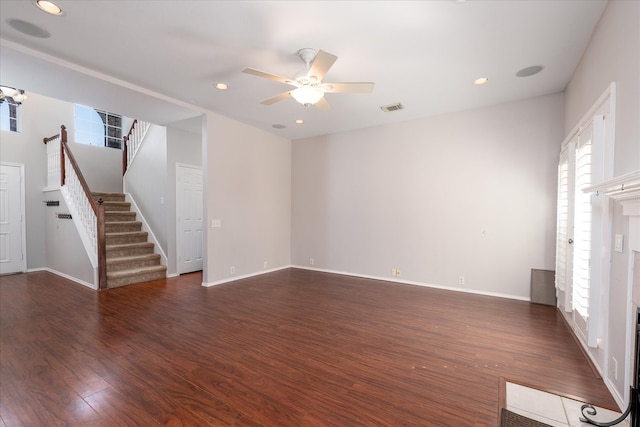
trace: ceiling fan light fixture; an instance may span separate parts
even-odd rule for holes
[[[10,99],[17,104],[20,104],[27,98],[25,94],[24,90],[6,86],[0,85],[0,102],[2,102],[6,99]]]
[[[311,86],[303,86],[296,89],[291,92],[291,96],[298,102],[303,105],[308,107],[316,103],[324,96],[324,92],[320,88]]]

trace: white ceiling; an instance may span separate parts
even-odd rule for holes
[[[65,14],[58,17],[45,14],[31,0],[0,1],[0,83],[39,93],[165,124],[195,116],[200,108],[213,111],[291,139],[327,134],[490,105],[563,91],[607,2],[594,0],[486,1],[150,1],[90,1],[58,0]],[[374,81],[373,94],[326,94],[333,108],[329,113],[303,107],[291,98],[267,107],[259,102],[290,89],[287,85],[241,73],[246,66],[291,78],[305,69],[296,52],[305,47],[325,50],[339,57],[324,81]],[[7,24],[11,18],[26,21],[50,32],[50,38],[37,38],[23,34]],[[515,77],[518,70],[533,65],[544,66],[542,73],[526,78]],[[401,102],[406,109],[384,114],[379,106]],[[491,81],[485,86],[473,86],[474,79],[485,76]],[[216,82],[226,82],[231,89],[222,92],[214,88]],[[285,124],[285,129],[273,129],[272,124]],[[299,118],[306,122],[301,126],[293,122]],[[123,85],[130,93],[123,98]],[[130,87],[140,92],[132,97]]]

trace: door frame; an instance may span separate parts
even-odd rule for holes
[[[25,178],[25,165],[20,163],[16,163],[0,161],[0,167],[15,167],[19,168],[20,176],[20,183],[19,187],[20,195],[20,206],[21,222],[20,227],[22,251],[21,270],[22,273],[26,272],[27,261],[26,228],[26,201]]]
[[[180,270],[181,266],[180,259],[180,255],[182,252],[182,239],[180,231],[179,208],[180,210],[179,195],[179,172],[180,168],[186,168],[199,169],[202,173],[204,179],[204,169],[202,165],[195,165],[176,162],[175,165],[176,168],[175,173],[175,212],[176,250],[175,256],[176,268],[176,274],[178,275],[182,274]],[[204,199],[203,202],[203,234],[206,228],[206,223],[204,215]],[[204,250],[205,242],[203,239],[203,246],[202,250],[203,256],[203,274],[204,272]],[[204,181],[203,183],[203,198],[204,196]]]

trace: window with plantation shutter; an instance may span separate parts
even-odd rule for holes
[[[609,198],[597,191],[598,185],[613,178],[613,161],[615,128],[615,82],[611,84],[576,125],[562,144],[558,170],[556,265],[556,291],[558,303],[583,346],[597,348],[606,340],[606,328],[605,321],[608,317],[608,310],[611,255],[609,247],[612,237],[612,208]]]
[[[586,320],[589,316],[590,280],[592,216],[591,195],[582,191],[592,184],[592,136],[591,127],[589,127],[579,135],[576,151],[575,170],[574,217],[574,239],[573,262],[573,306],[576,312]]]
[[[555,280],[558,303],[560,308],[567,312],[571,312],[573,308],[571,283],[572,279],[572,270],[573,254],[571,242],[573,241],[573,218],[574,180],[573,160],[575,147],[575,143],[571,141],[562,150],[558,167],[557,212],[556,258],[556,273]]]
[[[608,213],[608,200],[593,193],[590,188],[595,184],[604,180],[606,168],[605,163],[605,119],[603,114],[595,114],[585,123],[563,147],[558,168],[556,282],[558,305],[571,315],[572,325],[577,334],[588,346],[596,347],[602,334],[602,309],[601,302],[603,293],[607,292],[607,267],[609,254],[602,250],[602,242],[607,240],[610,226],[607,217]]]

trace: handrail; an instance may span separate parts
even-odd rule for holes
[[[65,186],[67,177],[66,164],[66,159],[74,173],[76,179],[79,184],[86,199],[95,217],[95,225],[96,229],[95,242],[95,246],[98,264],[98,289],[106,289],[106,232],[104,208],[102,198],[95,202],[88,185],[68,145],[66,128],[62,124],[60,134],[42,139],[45,144],[60,138],[60,180],[61,186]]]
[[[43,138],[43,142],[45,145],[49,142],[59,138],[61,138],[61,141],[66,142],[67,142],[67,133],[65,125],[61,125],[61,129],[60,133],[52,136]]]
[[[122,151],[123,155],[122,160],[122,172],[124,176],[129,166],[132,162],[147,132],[151,125],[151,123],[142,120],[134,119],[127,135],[123,137],[123,144]]]
[[[128,142],[132,135],[136,124],[137,124],[138,120],[136,119],[135,118],[126,136],[123,137],[123,145],[122,150],[123,154],[122,161],[123,173],[122,171],[123,176],[125,175],[128,165]]]
[[[73,155],[70,150],[66,141],[62,141],[61,148],[62,155],[64,159],[65,152],[69,159],[69,161],[74,170],[83,189],[85,194],[89,200],[92,209],[97,215],[97,204],[91,195],[91,193],[84,177],[81,172],[79,167]],[[61,183],[64,187],[65,183],[65,174],[63,174],[61,178]]]

